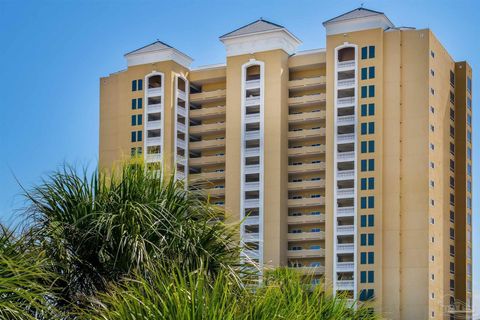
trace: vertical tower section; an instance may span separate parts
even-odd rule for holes
[[[227,54],[227,83],[226,148],[226,210],[234,215],[235,220],[242,222],[240,240],[245,249],[242,255],[246,261],[258,262],[261,273],[264,265],[271,266],[287,265],[287,209],[288,189],[287,185],[288,149],[288,56],[293,54],[300,41],[282,26],[261,19],[220,37],[225,46]]]
[[[241,127],[241,140],[240,145],[241,151],[240,190],[240,218],[242,222],[240,232],[240,237],[244,246],[242,253],[246,261],[251,260],[263,266],[264,222],[263,224],[264,210],[264,95],[265,67],[263,62],[252,59],[242,66]]]
[[[356,209],[357,195],[356,191],[357,145],[356,127],[357,121],[357,45],[346,43],[335,48],[334,101],[334,120],[333,151],[334,155],[333,170],[333,246],[334,258],[333,271],[334,279],[333,284],[334,292],[342,292],[355,299],[357,291],[356,278],[357,246]]]
[[[144,132],[145,140],[144,138],[145,161],[146,165],[154,164],[160,167],[163,161],[164,143],[164,135],[165,137],[164,126],[165,116],[164,83],[165,75],[161,72],[153,71],[145,77],[145,97],[144,95],[145,107],[144,115],[145,121]]]
[[[189,169],[188,164],[189,148],[188,150],[189,134],[189,81],[184,77],[177,74],[175,77],[175,101],[174,106],[175,110],[174,117],[175,124],[174,129],[175,132],[174,137],[174,152],[175,174],[177,179],[183,181],[187,186]]]

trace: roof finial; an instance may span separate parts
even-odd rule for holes
[[[361,4],[361,8],[363,8],[364,7],[364,3],[362,2]]]

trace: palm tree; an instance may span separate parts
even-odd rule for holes
[[[357,319],[368,320],[379,319],[369,310],[367,305],[361,305],[356,308],[344,298],[334,296],[324,291],[323,286],[312,287],[308,284],[310,279],[291,270],[281,269],[266,273],[264,280],[257,288],[238,287],[228,274],[221,272],[212,280],[207,278],[201,269],[186,274],[178,269],[168,273],[159,268],[156,272],[152,272],[152,277],[146,278],[141,275],[133,279],[126,279],[106,293],[99,295],[99,300],[95,309],[80,316],[81,319],[105,320],[147,320],[154,319],[181,320],[224,319],[254,320],[289,319],[307,320],[320,319],[330,320],[345,319],[350,320]]]
[[[58,294],[65,301],[82,303],[98,291],[105,291],[110,283],[135,272],[145,275],[153,265],[175,266],[185,272],[197,269],[201,266],[209,266],[204,271],[212,277],[223,269],[233,273],[238,259],[239,250],[234,239],[236,232],[234,228],[228,227],[217,219],[222,212],[216,207],[208,204],[203,194],[185,190],[184,184],[172,178],[161,178],[155,170],[147,170],[141,163],[124,165],[119,171],[106,174],[97,171],[90,175],[67,167],[50,175],[43,183],[25,194],[28,200],[33,232],[37,241],[53,262],[53,272],[62,276],[61,290]]]
[[[49,301],[53,298],[50,288],[55,284],[55,277],[46,271],[47,260],[44,252],[35,250],[35,247],[30,244],[28,240],[28,235],[24,234],[16,235],[13,231],[0,224],[0,319],[22,320],[37,319],[53,319],[60,314],[53,304]]]

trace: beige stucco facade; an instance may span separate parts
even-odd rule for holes
[[[158,164],[193,188],[201,185],[214,204],[225,207],[229,221],[242,221],[240,238],[245,248],[241,259],[267,266],[288,266],[314,275],[314,280],[324,277],[329,288],[368,303],[388,319],[454,319],[451,305],[456,305],[456,311],[471,307],[471,196],[471,87],[472,71],[467,62],[455,62],[429,29],[396,28],[383,13],[360,8],[324,22],[327,33],[325,49],[296,51],[300,41],[285,28],[264,20],[259,20],[220,37],[228,54],[224,64],[197,68],[190,68],[191,59],[176,49],[158,41],[126,55],[128,69],[100,79],[100,167],[105,169],[139,154],[148,163]]]

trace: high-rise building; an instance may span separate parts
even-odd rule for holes
[[[429,29],[396,27],[382,12],[359,8],[322,23],[326,29],[326,49],[296,51],[301,41],[283,26],[261,19],[219,37],[226,49],[226,63],[191,69],[192,59],[177,49],[159,41],[126,54],[127,69],[100,79],[100,167],[107,168],[134,155],[142,155],[147,163],[160,163],[188,185],[208,181],[205,190],[213,203],[223,206],[236,221],[243,220],[239,237],[245,245],[243,256],[269,266],[288,266],[325,278],[333,290],[363,301],[372,299],[373,307],[391,319],[452,319],[465,316],[459,305],[469,310],[472,300],[472,72],[468,63],[455,61]]]

